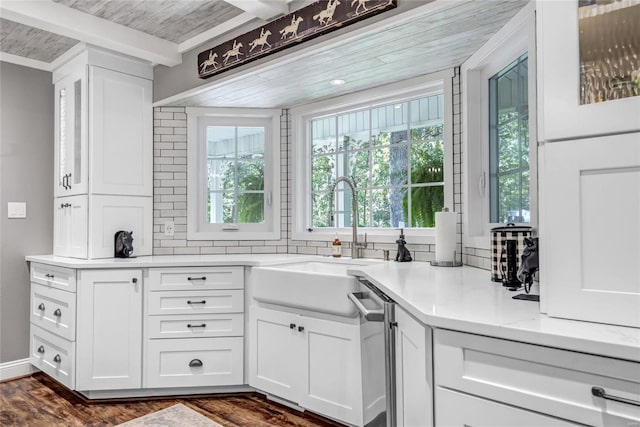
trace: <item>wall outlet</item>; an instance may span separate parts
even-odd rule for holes
[[[13,218],[26,218],[26,202],[8,202],[8,209],[7,207],[8,214],[8,218],[12,219]]]
[[[165,221],[164,226],[164,232],[165,236],[174,236],[174,222],[172,221]]]

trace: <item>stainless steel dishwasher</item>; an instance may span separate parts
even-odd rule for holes
[[[375,358],[384,355],[384,374],[381,368],[370,370],[369,375],[365,376],[364,381],[373,384],[379,384],[382,379],[384,383],[384,412],[380,412],[367,423],[366,427],[376,427],[381,426],[396,427],[396,392],[395,328],[397,324],[395,320],[395,302],[370,282],[362,277],[357,277],[360,284],[359,291],[348,294],[349,299],[353,302],[360,312],[361,318],[361,328],[371,330],[372,326],[377,329],[382,328],[383,342],[371,340],[370,343],[361,342],[362,348],[363,365],[375,365]],[[363,384],[363,390],[372,389],[368,384]],[[363,340],[372,334],[362,334]],[[376,343],[373,347],[371,342]],[[371,325],[374,321],[375,325]]]

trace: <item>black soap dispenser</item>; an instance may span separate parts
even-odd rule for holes
[[[406,247],[406,242],[404,234],[401,228],[399,239],[395,241],[398,246],[397,253],[395,261],[400,262],[409,262],[413,260],[409,251]]]

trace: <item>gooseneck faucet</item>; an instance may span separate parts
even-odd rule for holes
[[[352,210],[352,258],[356,259],[364,257],[363,256],[361,251],[367,247],[367,234],[364,235],[364,242],[358,242],[357,229],[358,216],[357,213],[357,190],[356,185],[353,179],[345,176],[341,176],[336,179],[329,189],[329,227],[334,227],[334,209],[335,189],[339,182],[344,182],[351,188]]]

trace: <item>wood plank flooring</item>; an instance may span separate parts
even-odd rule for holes
[[[268,427],[272,426],[317,427],[339,427],[339,424],[307,412],[300,412],[268,400],[258,393],[245,393],[187,398],[161,398],[150,400],[105,401],[95,402],[88,401],[60,385],[42,373],[37,373],[30,376],[0,383],[0,426],[56,427],[87,426],[113,426],[150,413],[181,403],[226,427]]]

